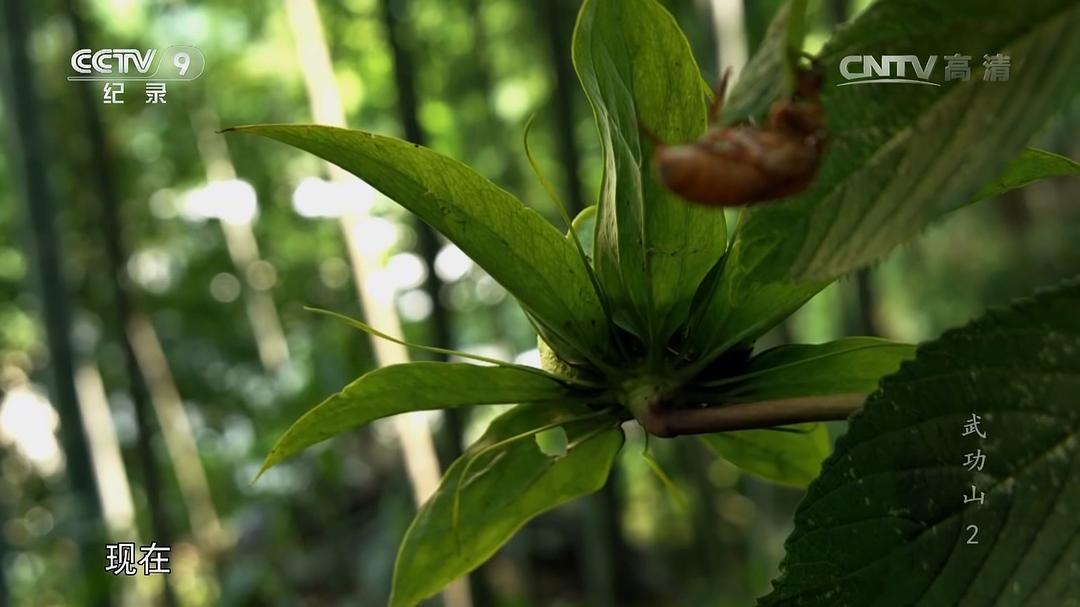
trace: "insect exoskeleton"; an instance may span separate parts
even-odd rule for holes
[[[654,142],[653,163],[659,183],[686,200],[707,205],[738,206],[780,199],[804,191],[815,177],[826,140],[821,107],[818,97],[821,81],[820,70],[816,67],[799,71],[795,97],[774,103],[763,125],[740,124],[726,127],[715,125],[727,83],[727,73],[722,77],[710,114],[710,128],[699,141],[680,145],[665,144],[643,128],[643,133]]]

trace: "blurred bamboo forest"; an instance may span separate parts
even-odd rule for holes
[[[527,164],[522,145],[523,123],[536,113],[530,147],[574,210],[594,202],[600,184],[599,143],[568,54],[577,0],[207,0],[192,2],[117,0],[4,0],[0,183],[0,605],[376,605],[386,602],[396,547],[429,480],[484,429],[497,407],[387,421],[322,445],[252,484],[261,460],[288,425],[310,406],[375,365],[378,353],[365,335],[304,309],[307,305],[364,317],[357,291],[357,255],[363,253],[366,300],[414,341],[536,364],[534,331],[503,289],[460,253],[381,196],[335,186],[324,164],[284,146],[216,134],[223,125],[334,120],[335,106],[348,126],[410,139],[469,164],[555,221],[558,215]],[[650,448],[684,500],[665,489],[641,457],[644,439],[631,431],[613,482],[601,492],[536,520],[467,582],[438,599],[448,607],[558,606],[746,605],[769,588],[800,492],[748,478],[692,441],[652,441]],[[1051,180],[959,212],[873,268],[830,287],[761,343],[817,342],[860,333],[916,342],[1080,270],[1078,183]],[[101,83],[68,82],[70,53],[79,48],[162,48],[176,44],[196,45],[208,59],[205,73],[195,81],[170,83],[166,105],[143,104],[141,87],[130,86],[124,105],[103,105]],[[665,0],[688,36],[708,80],[723,66],[738,68],[761,39],[777,0]],[[171,545],[170,576],[115,577],[104,572],[106,542]],[[1075,103],[1032,143],[1073,158],[1080,157],[1080,103]],[[869,2],[812,1],[811,48]],[[363,205],[363,217],[347,222],[341,200]]]

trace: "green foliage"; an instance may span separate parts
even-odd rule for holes
[[[584,208],[573,221],[572,228],[578,235],[579,241],[591,263],[594,252],[595,244],[595,236],[597,212],[597,207],[594,205]]]
[[[875,389],[879,379],[896,371],[902,361],[914,355],[914,346],[872,338],[850,338],[819,345],[784,345],[752,357],[743,374],[701,384],[716,391],[721,402],[758,401],[804,396],[870,392]],[[719,455],[747,471],[775,482],[804,487],[817,476],[822,462],[831,453],[827,429],[823,424],[802,424],[780,430],[751,430],[702,435],[702,440]]]
[[[700,439],[716,454],[747,472],[774,482],[804,488],[818,475],[822,463],[830,453],[831,447],[827,427],[821,423],[793,425],[782,429],[765,429],[736,431],[701,435]]]
[[[822,93],[831,146],[812,188],[784,204],[759,207],[749,213],[741,232],[745,241],[776,243],[755,269],[756,282],[786,279],[833,279],[873,261],[921,231],[931,220],[970,201],[984,184],[997,177],[1040,127],[1076,90],[1074,67],[1080,60],[1080,39],[1073,34],[1080,25],[1080,7],[1070,0],[1036,0],[1026,3],[922,0],[877,2],[836,33],[820,54],[827,78]],[[966,82],[955,80],[936,86],[840,86],[839,63],[847,55],[876,55],[893,51],[922,57],[941,54],[944,48],[973,57],[972,78]],[[1011,79],[1006,82],[986,82],[982,80],[981,58],[1004,49],[1012,57]],[[978,26],[972,26],[972,15],[978,15]]]
[[[721,391],[727,399],[733,402],[816,395],[851,393],[869,393],[876,388],[879,379],[896,371],[902,361],[914,356],[915,346],[867,337],[853,337],[822,344],[808,345],[798,344],[777,346],[754,356],[741,374],[701,384]]]
[[[598,418],[585,407],[548,403],[516,407],[493,421],[486,433],[447,471],[434,496],[423,506],[407,532],[399,551],[393,585],[392,607],[410,606],[439,591],[448,583],[482,563],[531,518],[570,500],[597,490],[605,483],[612,463],[623,442],[623,433],[611,419]],[[553,456],[544,454],[533,439],[534,429],[555,423],[564,424],[568,442],[565,455]],[[454,520],[454,511],[459,510],[458,521]],[[461,503],[455,508],[455,496]],[[469,477],[462,478],[468,467]]]
[[[974,201],[985,200],[1049,177],[1080,176],[1080,164],[1068,158],[1042,150],[1026,147],[1019,155],[1011,161],[997,179],[985,184],[974,197]]]
[[[487,367],[462,363],[413,362],[385,367],[367,373],[312,409],[295,423],[273,448],[262,467],[262,472],[302,450],[325,439],[381,418],[407,412],[483,404],[526,403],[559,400],[568,394],[563,384],[538,372],[509,367]],[[407,390],[407,397],[403,398],[402,390]]]
[[[969,324],[919,348],[916,358],[885,380],[856,416],[797,511],[780,579],[761,605],[835,605],[839,604],[924,605],[1062,605],[1076,597],[1075,565],[1080,557],[1080,521],[1073,510],[1080,501],[1080,413],[1075,400],[1080,383],[1080,283],[1075,281]],[[977,452],[985,456],[984,467],[965,467],[965,454]],[[963,503],[972,486],[985,493],[985,502]],[[974,413],[982,434],[963,434]]]
[[[695,302],[695,308],[685,332],[683,347],[688,359],[696,361],[698,367],[703,367],[727,351],[742,344],[750,344],[786,318],[831,282],[826,280],[793,281],[779,280],[764,282],[758,277],[768,272],[771,252],[781,245],[782,237],[778,234],[753,240],[753,234],[744,233],[741,220],[733,241],[725,257],[706,280]]]
[[[608,342],[607,329],[600,302],[577,252],[552,225],[512,196],[461,163],[414,144],[394,138],[332,127],[314,126],[267,125],[246,127],[234,130],[270,137],[315,154],[363,177],[371,185],[426,221],[458,246],[497,279],[545,329],[575,350],[562,353],[568,357],[603,353]]]
[[[771,103],[790,94],[794,85],[794,66],[797,59],[796,53],[802,48],[805,30],[806,0],[795,0],[781,7],[774,17],[766,33],[762,47],[758,49],[742,71],[741,78],[723,104],[722,121],[727,124],[737,122],[763,115]]]
[[[305,149],[355,174],[444,233],[515,296],[540,333],[544,373],[515,368],[425,362],[394,366],[367,374],[302,417],[267,458],[265,470],[310,444],[378,418],[405,411],[497,403],[525,404],[502,416],[448,471],[436,495],[424,505],[400,547],[392,605],[413,605],[486,560],[529,518],[603,485],[623,439],[618,425],[634,416],[648,431],[667,437],[664,415],[724,414],[728,404],[798,413],[793,421],[834,419],[815,407],[829,397],[866,395],[913,353],[913,347],[867,338],[777,348],[752,356],[754,342],[838,277],[873,261],[951,209],[1049,176],[1077,174],[1075,162],[1022,146],[1070,93],[1070,69],[1080,58],[1079,9],[1065,0],[1034,0],[1026,4],[879,0],[833,37],[819,57],[827,78],[821,96],[831,140],[815,183],[804,194],[744,211],[729,247],[723,211],[687,204],[653,179],[648,129],[669,143],[691,142],[706,130],[706,88],[682,32],[656,0],[585,0],[573,41],[573,60],[597,121],[604,169],[600,200],[574,220],[568,237],[466,166],[422,147],[370,133],[311,126],[259,126],[242,128]],[[858,568],[885,545],[901,556],[923,542],[942,541],[954,527],[931,525],[927,535],[911,535],[914,509],[899,518],[886,505],[925,486],[942,493],[926,508],[948,509],[955,475],[931,475],[897,463],[941,456],[949,441],[940,412],[974,408],[999,421],[1014,402],[994,395],[1063,388],[1069,377],[1049,378],[1040,366],[1070,360],[1062,344],[1074,337],[1063,315],[1071,290],[1010,316],[999,316],[923,349],[918,359],[875,396],[804,505],[779,598],[818,592],[817,580],[853,571],[852,596],[879,585],[875,576],[891,568]],[[951,82],[938,87],[836,87],[837,63],[847,54],[878,54],[901,48],[905,53],[934,54],[950,48],[976,57],[1007,47],[1014,60],[1010,82]],[[781,483],[806,486],[830,451],[825,425],[775,421],[771,430],[754,421],[722,435],[704,423],[694,429],[711,448],[744,470]],[[794,1],[779,15],[731,96],[727,119],[759,119],[771,102],[787,97],[805,26],[805,2]],[[1051,448],[1064,431],[1023,415],[1014,421],[1031,438],[1018,448],[995,443],[1002,460]],[[937,382],[936,392],[916,397],[915,372]],[[878,535],[862,536],[850,555],[838,547],[862,527]],[[849,458],[862,444],[895,457]],[[832,540],[816,531],[838,520],[848,524]],[[908,456],[897,449],[913,436],[927,447]],[[959,355],[988,364],[968,369]],[[1063,470],[1031,470],[1059,480]],[[874,478],[851,480],[875,465]],[[1033,363],[1036,375],[1013,374]],[[970,28],[975,11],[986,21]],[[872,483],[881,493],[859,493]]]
[[[707,362],[738,343],[753,341],[838,277],[873,261],[948,211],[1045,177],[1076,174],[1075,163],[1046,152],[1025,150],[1013,158],[1044,120],[1076,90],[1070,87],[1068,63],[1080,59],[1080,43],[1060,44],[1039,37],[1066,31],[1079,12],[1059,1],[1029,12],[1004,2],[975,9],[962,2],[935,8],[926,3],[878,2],[832,40],[819,56],[827,77],[822,95],[831,141],[816,182],[807,192],[781,205],[760,206],[747,211],[740,221],[733,244],[699,298],[686,345],[691,356]],[[839,62],[845,55],[879,54],[894,45],[916,55],[936,54],[939,47],[960,48],[974,57],[1006,45],[1003,40],[1022,45],[1013,53],[1014,73],[1024,68],[1030,75],[1007,82],[982,82],[976,69],[970,82],[915,89],[884,86],[835,86]],[[744,78],[758,76],[763,81],[740,81],[733,92],[732,117],[766,108],[761,91],[781,91],[784,70],[755,67],[781,65],[786,54],[776,39],[789,40],[787,10],[780,12],[770,27],[770,37],[751,61]],[[994,27],[964,28],[964,24],[973,10],[1008,13],[992,19]],[[907,25],[897,29],[886,24],[928,22],[913,41]],[[961,38],[954,38],[954,30],[963,30]]]
[[[574,63],[593,109],[600,137],[605,168],[597,219],[595,266],[605,290],[611,301],[615,320],[639,336],[653,353],[663,346],[672,332],[684,322],[697,286],[726,248],[724,216],[714,210],[690,205],[660,186],[651,175],[651,146],[640,129],[645,127],[667,142],[690,142],[706,130],[706,88],[686,40],[671,16],[654,0],[586,0],[582,6],[573,44]]]

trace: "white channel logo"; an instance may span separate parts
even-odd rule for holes
[[[197,47],[186,45],[176,45],[166,48],[160,52],[156,49],[113,48],[96,50],[88,49],[80,49],[71,54],[70,65],[75,74],[67,77],[68,81],[127,81],[150,80],[163,81],[194,80],[201,75],[205,67],[205,58]]]

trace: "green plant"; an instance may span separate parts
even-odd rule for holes
[[[602,144],[605,175],[599,204],[578,216],[565,236],[522,203],[457,161],[398,139],[331,127],[267,125],[233,129],[276,139],[324,158],[359,176],[430,224],[461,248],[515,296],[540,334],[545,370],[486,360],[491,366],[421,362],[386,367],[364,375],[299,419],[267,457],[265,470],[315,443],[378,418],[408,411],[499,403],[514,403],[449,470],[406,534],[398,554],[391,605],[413,605],[488,559],[529,518],[601,487],[623,442],[622,423],[634,419],[655,436],[698,435],[720,455],[749,472],[777,482],[809,487],[776,588],[762,604],[865,604],[888,588],[892,603],[987,604],[1000,595],[1046,604],[1067,594],[1080,547],[1076,516],[1080,412],[1068,401],[1080,386],[1080,284],[1070,283],[919,347],[864,337],[753,352],[753,343],[832,281],[879,258],[951,210],[1051,175],[1080,175],[1080,164],[1022,145],[1076,90],[1073,67],[1080,59],[1080,7],[1068,0],[995,1],[879,0],[828,42],[819,57],[828,75],[821,97],[832,142],[810,190],[780,203],[745,209],[730,240],[722,211],[687,204],[657,185],[650,172],[650,145],[637,126],[644,123],[665,141],[695,140],[706,128],[708,88],[676,23],[655,0],[585,0],[572,46],[575,66],[593,108]],[[983,53],[1005,49],[1014,60],[1010,82],[952,81],[937,87],[835,86],[840,60],[847,55]],[[793,49],[801,48],[805,1],[794,0],[780,12],[723,109],[727,122],[757,117],[791,89]],[[965,448],[957,432],[971,413],[981,415],[992,437],[981,444],[993,466],[974,473],[959,465]],[[858,409],[832,457],[822,420],[846,418]],[[962,490],[973,481],[991,487],[984,510],[959,503]],[[999,541],[963,545],[964,525],[977,517]],[[563,428],[566,443],[542,448],[534,438]],[[978,568],[995,573],[993,591],[971,585]],[[1025,546],[1047,555],[1018,564]],[[1057,496],[1055,503],[1034,496],[1039,490]],[[771,431],[796,424],[797,433]]]

